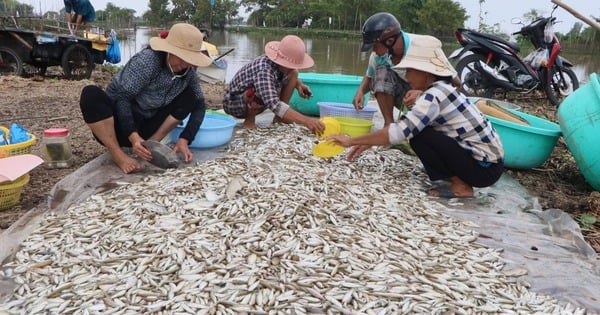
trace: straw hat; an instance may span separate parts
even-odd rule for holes
[[[152,37],[149,42],[151,48],[157,51],[163,51],[175,55],[191,65],[202,67],[209,66],[213,60],[200,51],[203,43],[203,34],[193,25],[185,23],[179,23],[172,26],[165,38],[157,37]]]
[[[312,67],[314,63],[313,59],[306,53],[306,49],[302,39],[294,35],[287,35],[280,41],[272,41],[267,43],[265,47],[265,52],[269,59],[281,66],[292,69],[303,69]]]
[[[411,37],[409,47],[406,54],[399,64],[393,68],[403,69],[410,68],[430,73],[441,77],[452,76],[456,73],[442,50],[442,44],[440,40],[432,36],[424,35],[415,35],[417,36]]]

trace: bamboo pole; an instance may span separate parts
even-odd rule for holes
[[[600,24],[584,16],[583,16],[578,12],[561,1],[559,0],[551,0],[551,2],[559,6],[567,11],[577,18],[581,20],[591,26],[600,31]]]

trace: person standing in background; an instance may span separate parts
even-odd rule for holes
[[[69,30],[72,35],[76,35],[79,29],[80,25],[89,23],[94,21],[96,16],[94,7],[92,5],[89,0],[64,0],[66,18]]]

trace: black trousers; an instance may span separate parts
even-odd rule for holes
[[[503,162],[493,163],[488,167],[484,167],[476,160],[472,157],[470,153],[459,145],[457,141],[437,131],[430,127],[427,127],[416,136],[410,140],[410,145],[421,161],[431,181],[446,179],[455,175],[473,187],[485,187],[490,186],[498,180],[504,171]]]
[[[128,137],[130,135],[125,133],[120,126],[119,117],[114,116],[116,105],[109,97],[99,86],[90,85],[83,88],[80,100],[80,107],[85,122],[89,124],[104,120],[113,117],[114,119],[116,135],[120,146],[125,147],[132,147]],[[170,115],[179,120],[182,120],[193,111],[198,103],[198,99],[191,88],[188,87],[168,105],[159,109],[151,118],[144,118],[134,110],[132,110],[135,125],[138,133],[143,139],[147,139],[155,133],[166,119]],[[94,135],[99,142],[99,139]]]

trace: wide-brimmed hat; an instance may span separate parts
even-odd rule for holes
[[[393,68],[403,69],[410,68],[430,73],[442,77],[449,76],[453,76],[455,73],[454,69],[449,62],[442,49],[442,44],[440,40],[435,37],[426,35],[415,35],[413,38],[411,35],[409,47],[406,54],[398,65]]]
[[[173,25],[165,38],[157,37],[152,37],[149,42],[151,48],[155,50],[170,53],[180,58],[191,65],[202,67],[209,66],[213,60],[200,51],[203,43],[203,35],[200,30],[191,24],[183,23],[179,23]]]
[[[281,66],[292,69],[303,69],[312,67],[314,63],[313,59],[306,53],[306,49],[302,39],[294,35],[287,35],[280,41],[272,41],[267,43],[265,47],[265,52],[269,59]]]

